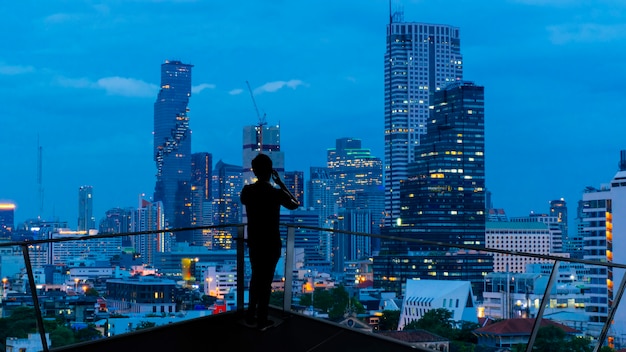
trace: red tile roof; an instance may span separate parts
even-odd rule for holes
[[[475,330],[473,331],[477,334],[498,335],[530,335],[535,319],[527,318],[516,318],[512,319],[508,319],[496,322]],[[552,325],[561,328],[566,333],[570,334],[579,332],[580,331],[567,326],[544,318],[541,322],[541,327]]]

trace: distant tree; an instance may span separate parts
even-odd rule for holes
[[[397,330],[399,321],[400,314],[400,310],[384,310],[380,319],[379,324],[379,329],[382,331],[390,331]]]
[[[616,350],[608,346],[602,346],[599,350],[599,352],[615,352]]]
[[[461,341],[476,344],[478,340],[476,335],[473,334],[473,331],[479,328],[481,326],[477,323],[466,321],[460,321],[457,325],[458,327],[454,331],[454,335],[453,339],[457,341]]]
[[[315,289],[313,296],[313,306],[323,311],[328,313],[334,304],[333,298],[329,290],[322,289]]]
[[[92,287],[90,287],[85,291],[85,295],[87,296],[96,297],[100,297],[100,295],[98,291]]]
[[[74,333],[74,338],[76,342],[80,342],[91,341],[102,337],[102,335],[100,331],[96,329],[94,324],[88,324],[88,326],[84,328],[76,330]]]
[[[329,310],[329,319],[334,320],[338,320],[343,318],[350,307],[351,303],[349,298],[349,294],[343,285],[337,287],[330,290],[330,297],[332,301],[332,304]]]
[[[569,341],[566,343],[565,348],[568,352],[591,352],[593,351],[593,347],[591,345],[591,340],[590,340],[586,338],[572,337],[568,337]]]
[[[51,331],[49,336],[51,343],[51,347],[55,348],[73,344],[75,340],[74,336],[74,332],[70,329],[64,326],[58,326],[57,328]]]
[[[7,319],[8,324],[6,332],[7,332],[7,336],[2,340],[5,341],[7,337],[11,337],[26,338],[28,335],[28,333],[32,333],[37,331],[35,312],[34,308],[26,307],[22,306],[14,309],[11,314]]]
[[[403,330],[408,330],[421,329],[426,330],[440,336],[452,339],[455,334],[452,317],[452,312],[444,308],[439,308],[435,309],[428,310],[418,321],[413,321],[405,326]]]

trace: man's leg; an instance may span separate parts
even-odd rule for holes
[[[258,292],[259,284],[259,277],[261,268],[258,266],[260,265],[259,261],[262,261],[262,257],[259,257],[259,251],[249,248],[249,255],[251,267],[251,277],[249,287],[249,294],[248,309],[246,313],[246,323],[251,325],[256,323],[256,318],[258,301],[259,297]]]
[[[267,257],[263,259],[263,264],[258,265],[262,268],[262,272],[259,275],[258,305],[257,316],[258,322],[258,326],[261,327],[268,324],[268,307],[271,295],[271,286],[273,281],[275,269],[280,255],[280,249],[277,256],[273,253],[266,253]]]

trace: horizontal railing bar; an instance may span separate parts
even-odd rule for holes
[[[303,225],[291,224],[282,224],[285,226],[290,226],[315,230],[338,233],[371,237],[396,241],[433,245],[451,248],[459,248],[479,251],[492,253],[496,253],[553,260],[556,261],[563,261],[583,264],[603,266],[617,268],[626,269],[626,264],[600,262],[582,259],[564,257],[558,256],[508,250],[498,249],[472,245],[458,244],[453,244],[442,242],[418,239],[406,238],[395,236],[380,235],[341,230],[327,229]]]
[[[495,253],[549,260],[560,261],[615,268],[626,269],[626,264],[602,262],[589,260],[542,254],[490,248],[480,246],[461,244],[453,244],[442,242],[400,237],[341,230],[316,227],[297,224],[281,223],[281,226],[291,227],[352,235],[362,236],[397,241],[407,242],[445,247],[480,251],[490,253]],[[176,232],[197,230],[239,227],[246,226],[245,222],[236,224],[228,224],[180,228],[175,228],[156,230],[110,234],[84,235],[79,237],[47,239],[20,241],[4,242],[0,242],[0,247],[21,246],[26,242],[30,245],[46,243],[56,243],[74,241],[90,240],[119,237],[155,234],[167,232]],[[235,235],[233,239],[238,240]]]

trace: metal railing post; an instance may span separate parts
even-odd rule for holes
[[[283,311],[290,311],[291,309],[293,290],[293,276],[294,258],[295,236],[295,226],[288,226],[286,247],[285,262],[285,279],[284,294],[284,298]]]
[[[610,326],[611,325],[618,307],[626,286],[626,274],[622,279],[617,293],[609,312],[609,314],[601,332],[600,336],[598,338],[598,342],[594,348],[593,352],[598,352],[603,344],[606,337]]]
[[[29,284],[35,310],[37,326],[38,330],[41,340],[44,352],[49,352],[47,341],[43,324],[42,312],[40,307],[38,298],[36,285],[33,272],[32,265],[28,249],[28,244],[20,244],[23,254],[28,277],[29,281]]]
[[[538,313],[536,317],[526,350],[526,352],[531,352],[539,329],[541,325],[541,322],[545,308],[549,300],[551,290],[556,280],[557,275],[558,271],[559,261],[555,261],[546,289],[544,293]]]
[[[237,229],[236,254],[237,266],[237,291],[236,295],[237,303],[237,311],[242,312],[244,309],[244,284],[245,280],[244,275],[245,256],[244,253],[245,248],[244,243],[244,226],[238,226]]]

